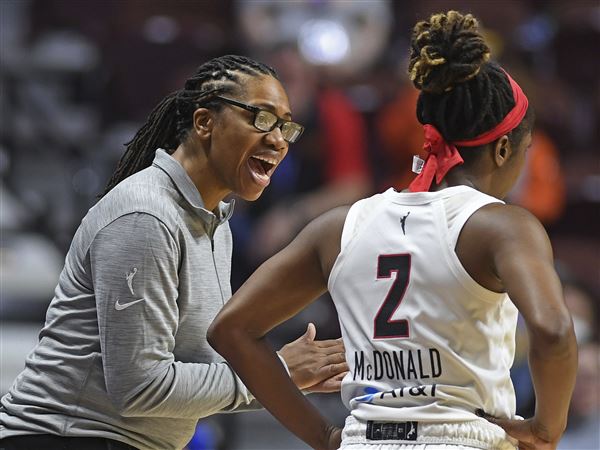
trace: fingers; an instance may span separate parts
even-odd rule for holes
[[[348,366],[348,365],[345,360],[344,362],[339,363],[330,365],[329,372],[332,373],[337,373],[348,372],[349,367]]]
[[[329,442],[329,444],[327,448],[333,450],[337,450],[341,445],[342,429],[340,428],[335,427],[330,434],[328,442]]]
[[[339,347],[343,349],[344,347],[342,338],[337,338],[339,339],[319,340],[314,341],[314,344],[320,348]]]
[[[317,384],[348,370],[345,358],[345,350],[341,339],[337,339],[322,341],[315,341],[316,329],[314,323],[309,323],[305,333],[297,339],[281,348],[279,354],[285,362],[289,370],[292,380],[301,389]],[[328,384],[326,388],[328,392],[338,390],[339,386],[332,386]]]
[[[337,364],[331,364],[323,368],[327,374],[328,373],[331,376],[336,376],[333,374],[338,374],[346,372],[350,369],[345,361]]]
[[[318,393],[329,393],[336,392],[340,391],[341,387],[341,383],[343,379],[348,372],[347,371],[339,373],[334,376],[312,386],[308,390],[309,392]]]
[[[349,372],[350,371],[346,370],[330,378],[329,380],[335,381],[339,381],[341,384],[341,380],[342,382],[344,378]]]
[[[510,425],[511,421],[519,424],[523,424],[523,421],[519,420],[518,421],[514,420],[497,418],[487,413],[482,409],[477,409],[475,412],[478,416],[483,418],[490,422],[495,424],[499,426],[502,426],[502,424],[506,425]]]
[[[322,381],[336,376],[349,370],[348,364],[346,362],[343,354],[336,354],[318,361],[316,360],[312,362],[320,365],[316,367],[313,365],[311,377],[314,381]]]
[[[475,414],[478,416],[483,418],[495,424],[498,419],[497,419],[493,416],[487,413],[482,409],[481,410],[480,408],[475,410]]]
[[[339,384],[346,373],[348,373],[349,368],[345,361],[340,363],[326,365],[321,367],[312,374],[313,382],[318,382],[313,385],[318,386],[324,384],[325,382],[327,386],[331,386],[332,384],[339,385]],[[309,390],[313,391],[312,386]]]
[[[524,421],[518,420],[502,419],[494,417],[486,413],[483,413],[482,417],[488,421],[503,428],[507,433],[512,435],[513,437],[518,438],[518,436],[514,435],[515,431],[519,435],[518,428],[522,427]]]
[[[316,337],[316,328],[315,326],[312,322],[308,324],[307,329],[307,330],[303,336],[307,341],[314,341]]]
[[[343,353],[345,352],[345,348],[342,339],[318,340],[310,339],[309,331],[307,328],[307,332],[298,340],[303,340],[307,345],[308,343],[307,350],[309,345],[313,349],[311,350],[320,352],[324,354]],[[313,326],[315,325],[309,324],[309,328],[311,325]]]
[[[474,412],[479,416],[500,427],[510,436],[519,441],[519,448],[522,449],[527,450],[536,439],[532,431],[530,424],[530,420],[518,420],[497,418],[487,413],[480,409],[479,409]]]
[[[328,376],[332,376],[333,374],[348,370],[348,367],[345,356],[345,353],[334,353],[327,355],[321,355],[318,362],[322,365],[317,369],[317,373],[320,374],[324,373],[328,375]]]
[[[342,363],[346,364],[345,353],[334,353],[324,357],[324,365],[330,365]]]
[[[322,365],[320,366],[325,366],[333,364],[345,363],[346,359],[345,350],[343,346],[338,343],[336,344],[324,347],[317,347],[312,345],[320,341],[314,341],[310,343],[313,348],[305,347],[303,355],[308,358],[310,354],[313,362]]]
[[[307,326],[305,333],[295,340],[289,343],[288,345],[291,344],[302,342],[313,342],[316,336],[316,329],[315,325],[311,322]]]
[[[325,393],[334,392],[339,392],[342,387],[342,381],[348,372],[344,372],[335,376],[323,381],[314,387],[319,389],[311,389],[312,392],[321,392]]]
[[[500,419],[493,416],[485,412],[481,409],[477,409],[475,412],[478,416],[483,418],[487,420],[487,421],[503,428],[505,432],[514,438],[520,441],[524,437],[518,433],[514,434],[514,430],[512,433],[509,430],[512,428],[510,426],[506,427],[506,420]]]
[[[317,393],[330,393],[339,392],[341,389],[341,382],[333,381],[327,381],[318,385],[313,388],[310,389],[310,392]]]

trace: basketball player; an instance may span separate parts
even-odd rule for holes
[[[207,345],[206,328],[231,294],[230,279],[232,240],[228,224],[233,205],[221,202],[231,191],[248,200],[256,200],[268,184],[271,175],[304,129],[292,120],[286,94],[273,69],[242,56],[223,56],[203,64],[182,89],[164,99],[131,141],[101,200],[86,215],[73,240],[38,343],[26,362],[26,367],[0,403],[0,449],[181,449],[189,442],[199,418],[219,412],[255,409],[259,406],[228,365]],[[310,324],[305,336],[282,348],[280,354],[298,388],[324,392],[340,389],[337,374],[346,370],[341,341],[314,341],[316,330]]]
[[[346,450],[439,449],[554,449],[564,429],[577,366],[576,346],[571,318],[563,301],[561,286],[553,267],[552,252],[546,232],[532,214],[501,201],[517,180],[530,145],[533,118],[526,96],[505,70],[489,59],[489,51],[473,16],[451,11],[418,23],[413,32],[409,72],[414,85],[421,90],[416,113],[425,130],[425,146],[429,153],[421,172],[405,193],[391,190],[326,214],[309,224],[289,246],[262,265],[224,308],[209,329],[209,342],[226,357],[257,398],[288,428],[314,448]],[[328,289],[338,311],[350,371],[342,382],[342,400],[351,412],[342,431],[325,421],[295,387],[262,337],[272,328],[296,313]],[[531,340],[530,365],[537,398],[535,416],[526,420],[515,420],[515,395],[508,373],[513,359],[517,309],[524,316]]]

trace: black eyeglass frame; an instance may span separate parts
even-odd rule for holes
[[[294,140],[288,140],[282,135],[287,143],[296,143],[304,132],[304,127],[298,123],[278,117],[277,115],[269,111],[256,106],[250,105],[225,97],[218,95],[214,97],[232,105],[239,107],[254,113],[254,117],[253,126],[263,132],[269,132],[278,127],[283,131],[282,126],[289,123],[295,125],[299,131],[298,135],[296,136]],[[265,112],[270,114],[277,118],[277,121],[268,129],[263,129],[257,126],[257,118],[259,112]]]

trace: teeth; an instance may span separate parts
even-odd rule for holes
[[[253,156],[253,158],[266,162],[272,165],[276,165],[278,160],[270,158],[256,155],[257,156]]]

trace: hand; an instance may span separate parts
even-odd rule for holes
[[[519,441],[518,446],[519,450],[556,450],[560,437],[551,438],[546,429],[533,418],[524,420],[502,419],[494,417],[480,410],[475,412],[480,416],[504,429],[508,435]]]
[[[341,384],[343,379],[349,371],[344,371],[310,387],[303,390],[306,393],[330,393],[339,392],[341,389]]]
[[[327,439],[327,445],[324,450],[338,450],[341,444],[341,437],[342,429],[335,427],[330,427]]]
[[[306,389],[312,392],[335,392],[339,390],[341,379],[349,370],[345,360],[345,351],[342,339],[315,341],[316,331],[315,325],[309,322],[306,333],[296,340],[284,346],[279,352],[280,356],[284,359],[290,372],[291,379],[299,389]]]

